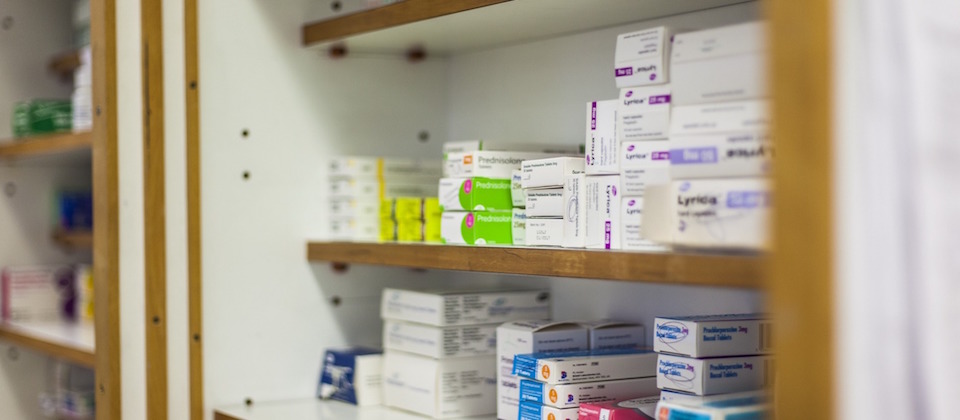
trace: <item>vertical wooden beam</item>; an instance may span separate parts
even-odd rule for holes
[[[143,101],[143,125],[145,256],[146,377],[147,420],[168,420],[168,409],[166,286],[166,248],[164,124],[164,70],[163,61],[162,0],[141,0],[141,22]]]
[[[92,174],[94,205],[94,237],[93,258],[95,293],[96,403],[97,420],[121,419],[121,356],[119,266],[119,212],[117,86],[116,16],[115,0],[91,0],[90,5],[94,119],[93,123]]]
[[[201,178],[200,112],[199,108],[198,0],[185,0],[185,47],[186,113],[187,227],[189,331],[191,335],[189,359],[190,369],[190,412],[191,420],[204,420],[204,409],[202,296],[202,267]]]
[[[814,412],[817,418],[834,419],[834,329],[833,156],[833,47],[832,2],[828,0],[768,0],[773,102],[773,135],[777,149],[775,175],[774,252],[769,301],[776,320],[775,344],[778,358],[775,402],[777,420],[804,419]]]

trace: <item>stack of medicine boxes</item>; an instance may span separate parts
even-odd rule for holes
[[[564,184],[567,177],[582,175],[584,171],[584,157],[558,157],[523,161],[521,172],[521,185],[525,202],[526,227],[525,232],[525,244],[529,246],[548,246],[559,247],[564,246],[565,215],[567,219],[580,217],[576,211],[565,211]]]
[[[494,414],[497,390],[496,334],[498,324],[526,317],[548,317],[551,311],[549,292],[508,290],[473,292],[427,292],[392,289],[384,289],[381,314],[384,319],[384,405],[436,418],[465,417]]]
[[[772,382],[768,379],[772,376],[771,357],[763,355],[770,351],[770,324],[762,314],[735,314],[731,315],[672,317],[659,317],[655,319],[654,340],[654,350],[660,353],[657,368],[657,385],[662,390],[661,399],[668,408],[672,404],[701,408],[722,402],[748,405],[763,401],[762,389]],[[663,416],[662,418],[688,418]]]
[[[400,197],[382,200],[380,205],[381,241],[416,242],[426,242],[437,243],[441,242],[440,231],[440,212],[438,198],[434,197],[423,198],[413,197]]]
[[[671,68],[673,110],[670,134],[670,174],[673,181],[664,201],[676,207],[667,211],[674,218],[661,224],[674,227],[662,240],[684,246],[738,248],[763,248],[766,237],[766,219],[771,200],[766,176],[772,151],[768,136],[765,66],[766,56],[764,24],[749,23],[675,35]]]
[[[520,169],[521,163],[525,160],[557,156],[562,150],[578,150],[576,146],[571,147],[531,144],[497,144],[479,140],[449,142],[444,145],[444,178],[439,181],[440,206],[442,213],[441,232],[444,243],[473,245],[496,244],[513,244],[513,213],[514,205],[511,189],[513,172]]]

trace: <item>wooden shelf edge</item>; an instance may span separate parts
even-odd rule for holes
[[[69,132],[24,138],[0,143],[0,158],[14,158],[59,153],[84,149],[91,149],[93,144],[93,136],[91,131],[83,131],[81,132]]]
[[[307,258],[311,261],[389,266],[415,268],[590,279],[743,288],[758,288],[763,286],[767,260],[763,256],[696,253],[625,252],[593,250],[503,247],[484,247],[383,243],[323,242],[310,242],[307,246]]]
[[[66,248],[77,249],[87,249],[93,247],[93,232],[88,230],[80,231],[71,231],[60,229],[58,229],[53,232],[52,238],[56,243]]]
[[[96,360],[94,352],[47,340],[24,333],[20,331],[15,327],[10,327],[7,323],[0,322],[0,340],[5,340],[11,343],[44,353],[61,360],[72,362],[87,367],[94,368],[96,364]]]
[[[513,0],[405,0],[398,3],[345,15],[317,22],[305,24],[302,29],[302,41],[305,46],[342,39],[354,35],[365,33],[461,12],[505,2]]]

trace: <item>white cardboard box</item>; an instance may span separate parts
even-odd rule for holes
[[[73,296],[74,280],[74,272],[72,266],[60,265],[46,265],[42,266],[20,266],[3,268],[0,272],[0,320],[31,321],[55,320],[75,316],[65,305],[67,298]]]
[[[622,209],[621,218],[622,234],[621,249],[625,250],[642,251],[665,251],[668,249],[654,242],[644,238],[644,218],[643,214],[644,208],[644,197],[624,197],[622,200]]]
[[[670,181],[670,152],[671,142],[664,139],[653,141],[634,141],[621,143],[621,187],[623,196],[643,196],[646,185],[666,183]]]
[[[567,384],[552,385],[528,379],[522,379],[520,386],[521,400],[535,402],[545,405],[560,408],[571,408],[578,407],[582,404],[613,400],[632,398],[638,395],[651,395],[658,392],[656,376],[649,377]]]
[[[759,390],[768,384],[768,375],[772,374],[771,358],[767,356],[746,356],[719,358],[700,359],[664,354],[660,354],[657,364],[657,379],[659,389],[670,390],[700,395],[709,395],[727,393]]]
[[[435,358],[465,357],[478,356],[492,356],[496,354],[496,330],[497,324],[475,325],[447,327],[437,327],[426,325],[389,320],[384,320],[383,339],[384,348],[388,350],[395,350]]]
[[[387,351],[384,357],[384,404],[389,407],[398,408],[436,418],[449,418],[475,416],[493,414],[496,395],[496,361],[490,357],[477,357],[436,359],[414,355],[396,351]]]
[[[331,239],[359,241],[377,241],[380,235],[381,221],[378,217],[364,217],[360,218],[347,217],[343,218],[333,218],[329,219],[329,235]]]
[[[550,293],[544,290],[502,290],[468,291],[447,290],[439,291],[420,291],[385,288],[382,297],[381,316],[385,319],[411,322],[436,326],[450,326],[491,324],[530,318],[547,318],[550,314]]]
[[[773,144],[766,132],[745,132],[741,133],[695,135],[691,136],[674,136],[669,141],[670,177],[674,179],[688,179],[742,177],[761,177],[769,175],[771,160],[774,154]]]
[[[425,160],[394,158],[380,158],[378,165],[378,176],[384,180],[397,179],[421,179],[426,178],[435,180],[442,176],[442,163],[438,160]]]
[[[732,133],[748,131],[763,131],[769,129],[769,120],[767,114],[768,101],[762,100],[747,100],[749,101],[727,102],[697,105],[674,106],[672,110],[671,123],[671,136],[708,134],[715,133]]]
[[[578,407],[564,409],[553,407],[530,401],[521,401],[519,411],[519,420],[578,420]]]
[[[671,41],[671,31],[666,27],[657,27],[618,35],[615,52],[614,72],[617,88],[667,83],[668,79],[668,70]]]
[[[689,316],[683,317],[659,317],[655,318],[654,351],[700,358],[764,354],[771,351],[771,322],[764,314],[727,314],[723,315]]]
[[[585,177],[586,219],[586,234],[585,247],[595,249],[621,249],[620,229],[621,197],[618,191],[620,184],[620,175],[605,175],[603,176],[589,176]]]
[[[619,349],[613,350],[585,351],[553,354],[547,353],[519,354],[514,357],[513,373],[519,377],[530,379],[549,384],[564,384],[648,377],[656,375],[657,363],[657,353],[644,349]]]
[[[585,174],[577,174],[565,177],[565,184],[563,193],[564,209],[564,237],[562,245],[565,248],[584,248],[586,240],[586,200],[584,191],[586,179]]]
[[[370,198],[361,199],[353,198],[335,198],[330,200],[330,217],[342,219],[355,217],[362,218],[368,218],[379,217],[381,200]]]
[[[741,100],[766,96],[766,46],[765,25],[759,22],[748,23],[679,34],[674,37],[671,62],[671,79],[676,85],[673,98],[675,105]]]
[[[510,420],[518,418],[519,406],[519,388],[520,378],[512,374],[514,357],[519,354],[550,352],[563,352],[589,349],[587,328],[572,322],[554,322],[547,320],[534,320],[532,321],[516,321],[503,324],[497,330],[497,360],[498,366],[497,375],[498,391],[497,417],[502,420]]]
[[[526,203],[526,196],[522,184],[522,173],[519,169],[512,172],[511,183],[511,198],[514,207],[525,207]]]
[[[486,151],[508,151],[535,152],[559,154],[575,154],[580,153],[580,145],[569,145],[545,143],[518,143],[497,141],[477,140],[463,140],[461,141],[448,141],[443,144],[443,152],[444,156],[450,153],[459,153],[485,150]]]
[[[524,189],[542,188],[551,187],[562,187],[565,176],[584,172],[585,159],[582,157],[558,157],[554,158],[539,159],[524,161],[521,166],[522,178],[521,184]]]
[[[762,390],[720,394],[704,396],[693,395],[685,393],[664,390],[660,392],[660,399],[664,401],[674,402],[689,406],[700,407],[705,405],[733,403],[734,404],[746,404],[764,401],[768,398],[767,393]]]
[[[438,178],[433,178],[425,182],[420,182],[423,180],[411,180],[407,182],[392,181],[387,179],[382,183],[383,187],[383,191],[382,198],[388,199],[403,198],[421,198],[438,197],[439,192],[438,187]]]
[[[622,321],[601,320],[584,324],[589,328],[590,344],[590,350],[600,350],[624,348],[635,348],[645,346],[647,341],[644,326],[638,323]]]
[[[563,242],[563,232],[564,222],[562,218],[535,218],[531,217],[526,219],[525,240],[525,245],[530,246],[540,246],[561,247]]]
[[[534,152],[492,151],[475,151],[471,152],[451,153],[446,154],[444,169],[445,167],[444,177],[461,178],[476,177],[510,179],[514,170],[519,170],[523,161],[559,156],[561,154]]]
[[[329,183],[329,195],[333,199],[379,200],[381,197],[381,184],[377,179],[347,178],[341,179],[332,179]]]
[[[616,124],[616,134],[619,142],[664,139],[669,135],[670,125],[671,93],[671,85],[663,85],[638,88],[621,88],[618,106]]]
[[[533,218],[538,217],[552,217],[563,218],[564,212],[563,187],[556,188],[526,189],[526,211],[527,217]]]
[[[664,184],[652,184],[645,187],[641,222],[645,221],[640,232],[642,239],[661,245],[672,244],[676,221],[677,205],[675,201],[673,182]]]
[[[597,174],[619,174],[619,142],[616,136],[616,124],[619,99],[610,100],[587,102],[586,109],[585,163],[585,171],[588,175]]]
[[[378,175],[378,158],[370,157],[333,157],[328,162],[328,175],[332,178],[344,177],[345,178],[361,178],[376,179]]]
[[[512,225],[513,245],[526,245],[526,222],[527,218],[525,209],[521,208],[514,208],[512,214]]]
[[[673,242],[678,245],[698,247],[761,249],[765,246],[767,239],[767,226],[772,198],[768,182],[762,179],[748,178],[730,178],[728,179],[677,181],[673,182],[677,209],[675,229],[672,236]]]

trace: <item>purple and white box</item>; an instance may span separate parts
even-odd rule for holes
[[[616,127],[618,140],[622,143],[628,141],[664,139],[668,137],[670,126],[671,92],[671,85],[662,85],[660,86],[638,87],[621,89],[618,105]]]
[[[620,175],[604,175],[602,176],[586,176],[584,189],[586,202],[586,232],[585,247],[595,249],[621,249],[621,235],[620,216],[621,210]]]
[[[662,84],[668,82],[668,70],[671,42],[671,32],[669,28],[661,26],[628,33],[620,34],[617,38],[615,53],[614,73],[617,88]]]
[[[774,147],[766,131],[722,134],[711,134],[687,136],[674,136],[669,141],[670,178],[677,179],[721,178],[734,177],[759,177],[769,175],[771,161],[774,155]]]
[[[616,135],[616,126],[617,114],[619,99],[588,102],[586,106],[585,166],[585,173],[589,175],[608,174],[619,174],[619,142]]]
[[[670,181],[670,152],[671,142],[665,139],[652,141],[637,141],[621,142],[621,181],[622,195],[630,197],[640,197],[644,195],[644,191],[647,185],[662,184]]]
[[[722,314],[655,318],[654,337],[654,350],[661,353],[667,353],[700,358],[765,354],[771,351],[771,323],[764,314]]]

